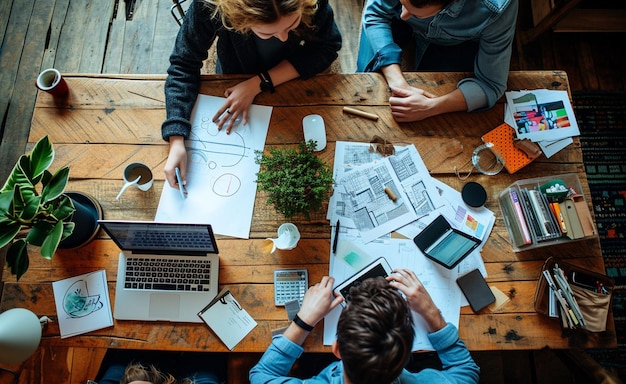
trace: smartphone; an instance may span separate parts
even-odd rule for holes
[[[467,299],[473,311],[477,312],[495,302],[495,297],[486,282],[481,273],[478,269],[475,269],[464,275],[459,277],[456,281],[458,285]]]

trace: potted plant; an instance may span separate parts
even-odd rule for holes
[[[260,164],[260,170],[257,175],[258,189],[268,193],[268,203],[273,205],[278,212],[289,218],[300,212],[310,218],[310,212],[319,210],[324,202],[328,197],[333,183],[331,167],[314,155],[316,142],[311,140],[299,144],[298,150],[291,148],[282,149],[278,148],[270,148],[267,154],[257,150],[256,164]]]
[[[94,209],[94,204],[77,201],[70,193],[64,193],[69,177],[69,167],[63,167],[53,174],[47,170],[54,158],[54,150],[47,136],[43,136],[35,145],[30,154],[21,155],[0,192],[0,248],[8,245],[6,256],[6,262],[12,274],[15,274],[18,280],[27,270],[29,266],[28,245],[40,247],[41,256],[51,259],[62,241],[66,241],[75,231],[77,220],[81,222],[81,230],[77,231],[81,237],[92,236],[97,229],[97,220],[101,213],[101,209]],[[77,239],[78,243],[72,240],[70,244],[80,244],[84,239]],[[77,215],[77,207],[81,214]]]

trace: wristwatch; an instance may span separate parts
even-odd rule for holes
[[[260,86],[261,92],[268,91],[271,93],[274,93],[275,89],[270,76],[269,75],[267,71],[264,71],[258,74],[258,75],[261,81]]]

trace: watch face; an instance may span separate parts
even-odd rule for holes
[[[261,91],[268,91],[270,89],[270,85],[268,80],[263,79],[260,84]]]

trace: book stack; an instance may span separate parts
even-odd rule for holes
[[[589,209],[583,196],[578,193],[581,189],[580,183],[576,174],[568,174],[553,177],[522,180],[515,183],[508,187],[500,194],[499,201],[501,210],[515,251],[552,244],[556,242],[586,238],[595,235],[595,229]]]

